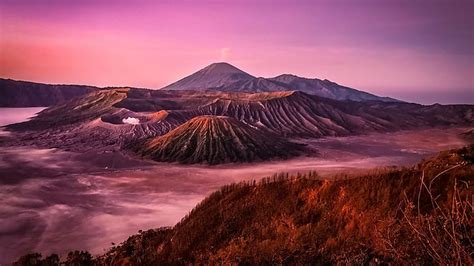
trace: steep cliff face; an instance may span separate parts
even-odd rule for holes
[[[260,161],[275,158],[286,158],[297,155],[303,150],[302,146],[298,144],[292,143],[267,132],[254,128],[233,118],[221,116],[200,116],[192,119],[168,133],[145,142],[134,147],[135,151],[142,155],[157,161],[188,163],[205,163],[212,164],[238,162],[245,162]]]
[[[53,85],[5,79],[0,79],[0,107],[37,107],[50,106],[60,104],[72,99],[98,90],[98,87],[74,85]]]

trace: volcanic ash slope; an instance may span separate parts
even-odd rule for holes
[[[134,145],[132,149],[143,156],[148,157],[157,161],[170,162],[219,164],[224,163],[247,162],[267,160],[273,158],[287,158],[298,155],[305,149],[303,145],[290,142],[266,131],[261,130],[250,126],[233,118],[224,116],[208,116],[206,115],[193,118],[177,128],[162,136]]]

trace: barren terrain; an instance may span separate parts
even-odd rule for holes
[[[361,136],[316,139],[303,141],[318,149],[318,155],[287,160],[248,164],[226,164],[217,166],[195,165],[182,165],[175,163],[160,163],[142,160],[136,156],[119,152],[77,153],[56,149],[47,149],[28,146],[2,148],[0,152],[0,203],[0,253],[3,260],[8,261],[22,254],[33,251],[62,253],[68,250],[87,249],[94,253],[100,253],[113,242],[117,243],[139,230],[173,225],[211,192],[226,184],[269,176],[276,172],[304,172],[315,170],[327,179],[340,172],[352,173],[375,167],[410,165],[440,150],[461,147],[467,142],[459,136],[469,128],[436,128],[416,131],[401,131],[394,133],[377,133]],[[293,139],[299,143],[304,140]]]

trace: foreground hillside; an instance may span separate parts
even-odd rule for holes
[[[472,229],[472,189],[474,177],[474,145],[460,150],[442,152],[436,157],[423,161],[413,168],[401,169],[379,169],[358,177],[339,176],[332,181],[322,180],[314,173],[303,175],[292,175],[282,174],[256,182],[234,184],[222,188],[203,201],[174,227],[150,230],[134,235],[118,246],[112,248],[105,254],[93,260],[85,253],[70,253],[66,266],[78,261],[106,265],[229,264],[237,263],[248,264],[368,263],[402,263],[473,264],[472,255],[474,251]],[[19,265],[29,265],[24,262],[35,255],[37,261],[39,255],[32,254],[19,260]]]

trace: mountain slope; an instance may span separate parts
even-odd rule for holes
[[[215,90],[231,92],[265,92],[288,91],[295,90],[318,96],[336,100],[369,101],[397,102],[398,100],[386,97],[381,97],[361,91],[346,87],[327,80],[311,79],[303,78],[292,75],[282,75],[272,78],[257,78],[227,63],[214,63],[195,73],[163,88],[163,90],[196,90],[200,91],[209,90]]]
[[[399,101],[395,99],[387,97],[381,97],[365,92],[340,85],[334,82],[328,80],[310,79],[287,74],[285,74],[269,79],[269,80],[287,85],[291,89],[322,97],[338,100],[365,101],[374,101],[395,102]]]
[[[446,126],[471,126],[474,120],[474,107],[470,105],[432,105],[428,106],[406,103],[390,103],[374,101],[364,102],[343,102],[310,95],[302,92],[291,92],[235,93],[212,91],[207,92],[133,89],[112,89],[97,92],[45,110],[29,121],[8,126],[7,130],[15,131],[18,135],[18,145],[36,145],[44,147],[59,147],[80,151],[108,146],[121,147],[127,143],[163,135],[195,117],[206,115],[227,116],[256,129],[286,138],[316,138],[328,136],[345,136],[363,134],[374,132],[392,132],[398,130]],[[131,118],[139,123],[130,124],[123,121]]]
[[[9,79],[0,79],[0,107],[23,107],[50,106],[60,104],[72,99],[98,90],[98,87],[75,85],[53,85],[21,81],[17,81]]]
[[[188,119],[200,115],[217,115],[233,117],[237,119],[260,128],[264,128],[282,136],[293,137],[305,137],[310,138],[328,136],[343,136],[361,134],[368,132],[383,132],[396,130],[434,126],[443,126],[473,123],[473,106],[444,106],[440,107],[401,103],[367,102],[342,102],[314,96],[301,92],[280,92],[249,94],[241,94],[234,98],[219,97],[210,103],[186,110],[175,111],[174,114]]]
[[[254,79],[255,77],[227,63],[214,63],[178,81],[163,88],[166,90],[201,90],[216,89],[225,87],[231,90],[238,88],[240,84]]]
[[[352,178],[323,180],[314,173],[303,175],[279,174],[261,181],[228,185],[211,195],[200,203],[174,227],[146,231],[131,237],[95,260],[99,265],[122,264],[166,265],[209,264],[280,265],[339,264],[472,264],[472,222],[471,190],[474,174],[474,146],[458,150],[442,152],[436,157],[423,161],[413,168],[376,170],[362,176]]]
[[[267,132],[263,132],[239,121],[229,117],[217,116],[200,116],[192,119],[166,134],[147,141],[132,148],[142,155],[157,161],[165,161],[170,162],[175,161],[183,163],[204,163],[213,164],[235,162],[248,162],[271,159],[275,157],[286,158],[296,155],[302,150],[302,146],[289,142]]]
[[[50,129],[57,129],[63,126],[67,126],[87,123],[114,110],[113,104],[121,101],[127,97],[128,88],[122,89],[101,90],[88,94],[83,97],[75,98],[65,103],[50,107],[39,113],[35,118],[25,122],[9,125],[8,128],[12,130],[40,131]]]

